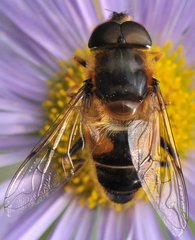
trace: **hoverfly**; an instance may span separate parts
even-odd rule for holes
[[[179,158],[175,145],[163,97],[160,90],[159,83],[153,76],[152,70],[146,60],[152,41],[150,36],[146,29],[140,24],[131,20],[127,14],[114,12],[110,20],[96,27],[92,33],[88,43],[92,57],[89,62],[77,57],[77,62],[86,67],[88,74],[88,79],[84,81],[82,86],[72,98],[64,112],[59,116],[52,126],[29,155],[16,173],[11,182],[5,196],[4,205],[7,214],[11,216],[23,211],[40,202],[53,192],[71,181],[77,172],[82,170],[86,164],[92,163],[96,170],[97,179],[110,200],[116,203],[123,204],[131,200],[138,189],[142,187],[151,203],[173,235],[180,236],[187,225],[188,211],[188,204],[186,188]],[[63,136],[67,136],[67,151],[60,155],[57,149]],[[85,150],[91,153],[91,159],[86,160],[82,157]],[[74,159],[75,154],[82,156],[78,159]]]

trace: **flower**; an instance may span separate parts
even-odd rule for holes
[[[47,125],[44,108],[47,110],[52,109],[51,114],[47,116],[47,120],[53,118],[56,113],[54,104],[51,109],[47,101],[56,99],[55,92],[52,92],[51,85],[47,82],[59,84],[58,92],[61,88],[59,77],[63,71],[64,63],[70,76],[76,76],[71,72],[73,67],[70,59],[77,48],[84,49],[91,33],[92,29],[111,13],[105,9],[118,12],[129,10],[135,21],[142,23],[148,30],[157,49],[164,51],[167,55],[162,59],[163,65],[157,65],[157,75],[163,77],[159,70],[163,70],[166,75],[160,81],[165,83],[162,88],[167,94],[167,99],[178,106],[176,100],[180,100],[177,114],[170,108],[170,117],[173,123],[173,130],[177,132],[176,141],[185,158],[183,162],[183,169],[188,191],[190,207],[190,218],[195,221],[195,209],[192,204],[195,197],[193,189],[194,185],[193,176],[195,172],[194,165],[194,150],[190,151],[189,146],[194,146],[192,140],[194,127],[193,122],[194,113],[188,109],[194,109],[193,92],[188,94],[193,72],[188,66],[195,67],[195,49],[193,45],[195,38],[194,30],[195,26],[195,21],[194,17],[195,7],[193,0],[155,1],[151,0],[145,1],[140,0],[136,1],[94,1],[90,0],[82,1],[62,1],[58,0],[45,2],[36,0],[32,1],[11,1],[1,0],[0,5],[0,46],[1,52],[0,63],[1,67],[0,72],[1,99],[0,104],[1,115],[0,126],[1,139],[0,146],[1,151],[0,160],[0,203],[3,204],[3,197],[10,178],[18,167],[18,165],[27,155],[39,138],[39,133],[42,128]],[[52,239],[94,239],[164,239],[164,234],[171,239],[173,238],[168,231],[159,224],[155,213],[148,202],[143,201],[141,197],[124,211],[118,211],[103,204],[97,204],[96,191],[89,196],[89,206],[79,204],[81,195],[78,190],[84,185],[82,181],[77,188],[76,180],[73,180],[73,193],[62,190],[57,192],[37,207],[18,218],[6,218],[2,207],[0,211],[0,218],[1,226],[0,239],[44,239],[48,237]],[[182,235],[182,239],[194,239],[189,227],[186,232]],[[169,96],[167,87],[173,88],[179,98]],[[185,54],[185,60],[179,49],[180,44]],[[173,85],[167,78],[175,77]],[[180,129],[177,124],[179,118],[182,125]],[[60,110],[61,102],[56,101]],[[182,129],[186,129],[186,136]],[[183,76],[184,80],[178,77]],[[78,193],[79,197],[74,193]]]

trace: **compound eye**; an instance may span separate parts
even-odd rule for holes
[[[146,29],[141,25],[137,23],[132,21],[127,21],[129,22],[124,22],[121,26],[121,31],[123,35],[125,40],[126,40],[126,44],[134,45],[138,45],[146,47],[150,47],[152,45],[152,41],[150,36]]]
[[[100,47],[109,45],[116,44],[120,35],[120,27],[117,23],[113,22],[107,22],[98,26],[93,32],[89,40],[88,45],[89,48]]]

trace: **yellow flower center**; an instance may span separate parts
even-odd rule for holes
[[[194,147],[193,136],[193,132],[195,128],[195,92],[191,86],[193,76],[195,72],[189,67],[186,64],[182,48],[181,46],[173,52],[170,42],[163,47],[154,47],[153,50],[162,53],[161,59],[156,63],[155,70],[155,76],[160,82],[160,87],[165,99],[176,143],[180,156],[184,157],[189,150]],[[46,115],[44,128],[41,132],[42,135],[48,129],[51,124],[66,106],[72,95],[74,93],[79,89],[82,84],[82,81],[86,79],[86,72],[85,68],[81,66],[73,60],[68,61],[70,62],[61,62],[62,71],[48,81],[49,90],[48,97],[43,104]],[[80,197],[80,202],[90,208],[93,208],[100,205],[105,205],[114,206],[116,210],[120,210],[124,206],[129,206],[136,200],[139,198],[146,199],[145,195],[142,189],[139,190],[132,201],[124,205],[115,204],[110,202],[97,182],[97,179],[93,177],[95,173],[87,166],[84,170],[77,175],[68,186],[65,187],[67,191],[71,191]],[[87,51],[77,50],[74,54],[85,59],[88,59],[90,53]],[[62,146],[67,143],[67,138],[64,137],[57,151],[61,153],[64,151]]]

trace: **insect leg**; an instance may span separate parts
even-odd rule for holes
[[[72,156],[79,150],[83,147],[83,138],[80,138],[73,146],[69,151],[69,152],[63,155],[62,158],[62,163],[64,170],[64,171],[66,175],[67,166],[70,166],[69,158]],[[74,166],[74,170],[72,169],[71,171],[73,175],[74,173],[74,172],[82,166],[85,161],[84,159],[80,158],[81,159],[75,159],[73,162]]]
[[[160,141],[161,146],[170,156],[171,154],[171,156],[174,160],[176,158],[175,153],[173,149],[170,144],[168,144],[166,140],[162,137],[161,136]]]
[[[80,149],[82,148],[83,144],[83,140],[84,139],[80,138],[79,139],[72,147],[69,151],[69,153],[70,154],[67,153],[63,155],[63,159],[67,158],[69,154],[69,156],[71,157],[73,155]]]
[[[170,144],[168,144],[166,140],[162,137],[160,139],[160,144],[163,149],[174,159],[176,159],[177,155],[176,157],[175,152],[173,149]],[[161,161],[161,167],[169,167],[169,166],[167,161]]]
[[[157,79],[153,78],[152,79],[153,81],[152,82],[153,92],[156,93],[157,93],[159,82]]]
[[[78,56],[75,56],[74,59],[75,61],[84,67],[86,67],[87,64],[85,60]]]

